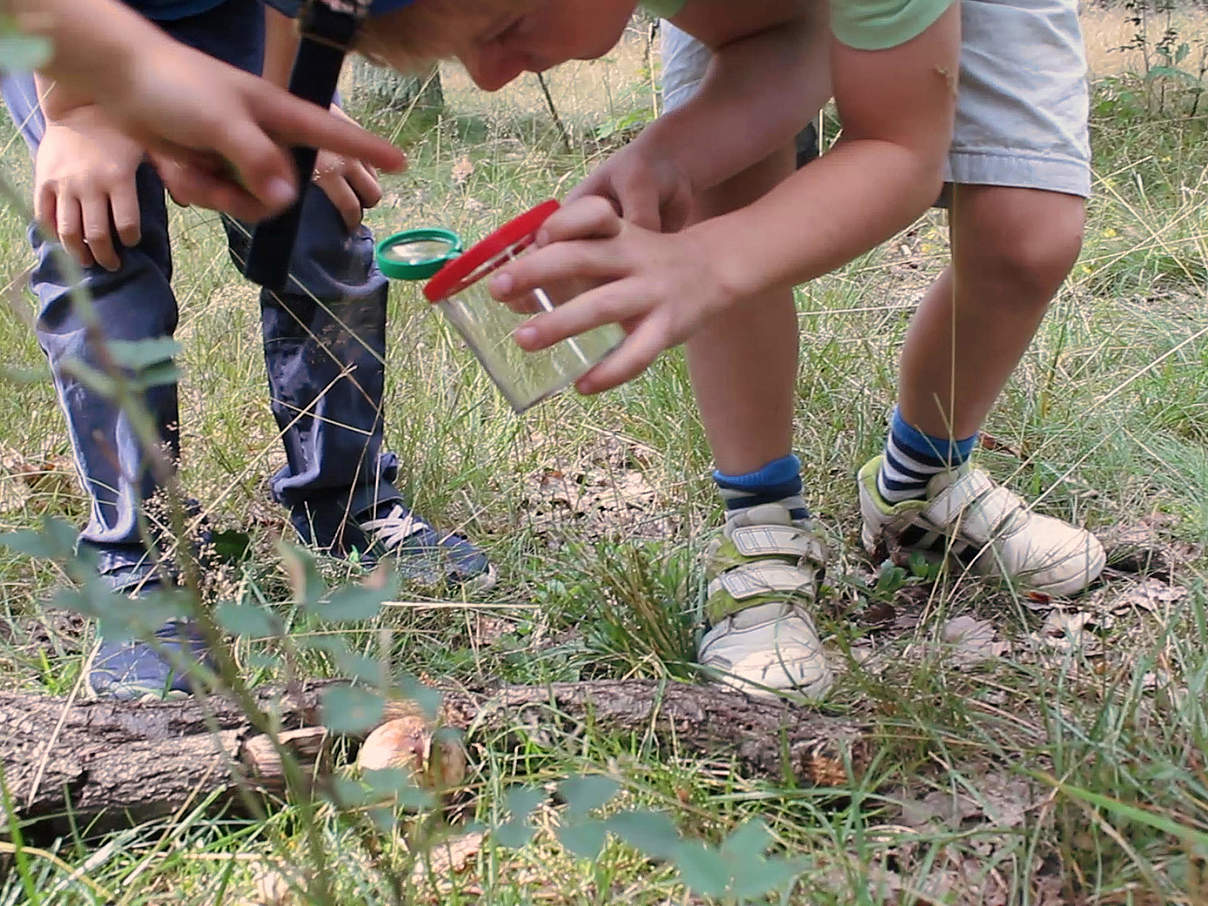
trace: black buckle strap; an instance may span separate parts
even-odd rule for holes
[[[296,9],[301,39],[290,77],[289,92],[326,110],[332,104],[345,57],[351,48],[361,21],[367,12],[369,3],[345,2],[338,0],[306,0]],[[317,154],[315,148],[295,147],[290,151],[300,183],[298,199],[290,208],[276,217],[262,222],[254,228],[244,267],[245,277],[271,290],[283,290],[288,279],[290,261],[300,225],[303,200],[311,185]],[[288,14],[291,4],[273,3],[274,7]]]

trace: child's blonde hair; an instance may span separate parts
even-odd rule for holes
[[[413,6],[370,20],[364,25],[356,50],[370,59],[404,72],[423,73],[437,60],[450,58],[467,38],[486,28],[504,12],[524,4],[515,0],[418,0]]]

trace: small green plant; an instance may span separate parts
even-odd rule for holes
[[[1118,92],[1117,97],[1128,106],[1133,106],[1138,98],[1142,99],[1144,112],[1150,116],[1165,116],[1169,114],[1197,115],[1202,95],[1208,86],[1208,36],[1196,33],[1186,34],[1176,20],[1179,4],[1174,0],[1125,0],[1123,7],[1127,19],[1134,29],[1132,39],[1117,50],[1131,54],[1140,61],[1140,67],[1132,72],[1128,81],[1136,87]]]
[[[595,604],[586,611],[595,614],[586,631],[587,645],[600,665],[612,670],[618,667],[627,675],[666,677],[689,681],[696,677],[695,651],[699,614],[691,558],[687,550],[668,550],[664,544],[602,543],[585,557],[586,585]]]

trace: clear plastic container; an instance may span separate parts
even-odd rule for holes
[[[505,305],[492,297],[487,288],[487,278],[496,270],[525,253],[542,223],[559,207],[556,201],[547,202],[520,216],[445,265],[425,287],[424,292],[458,330],[515,411],[520,413],[571,385],[617,347],[625,336],[618,324],[605,325],[536,352],[524,352],[513,339],[514,330],[538,313],[550,310],[576,296],[584,287],[580,285],[549,286],[532,291],[526,298]]]

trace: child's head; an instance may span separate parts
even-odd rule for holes
[[[502,87],[524,71],[539,72],[570,59],[593,59],[605,54],[616,44],[636,6],[636,0],[416,0],[411,6],[374,18],[367,23],[357,48],[367,55],[399,69],[413,70],[425,61],[454,56],[462,62],[479,88],[492,91]]]

